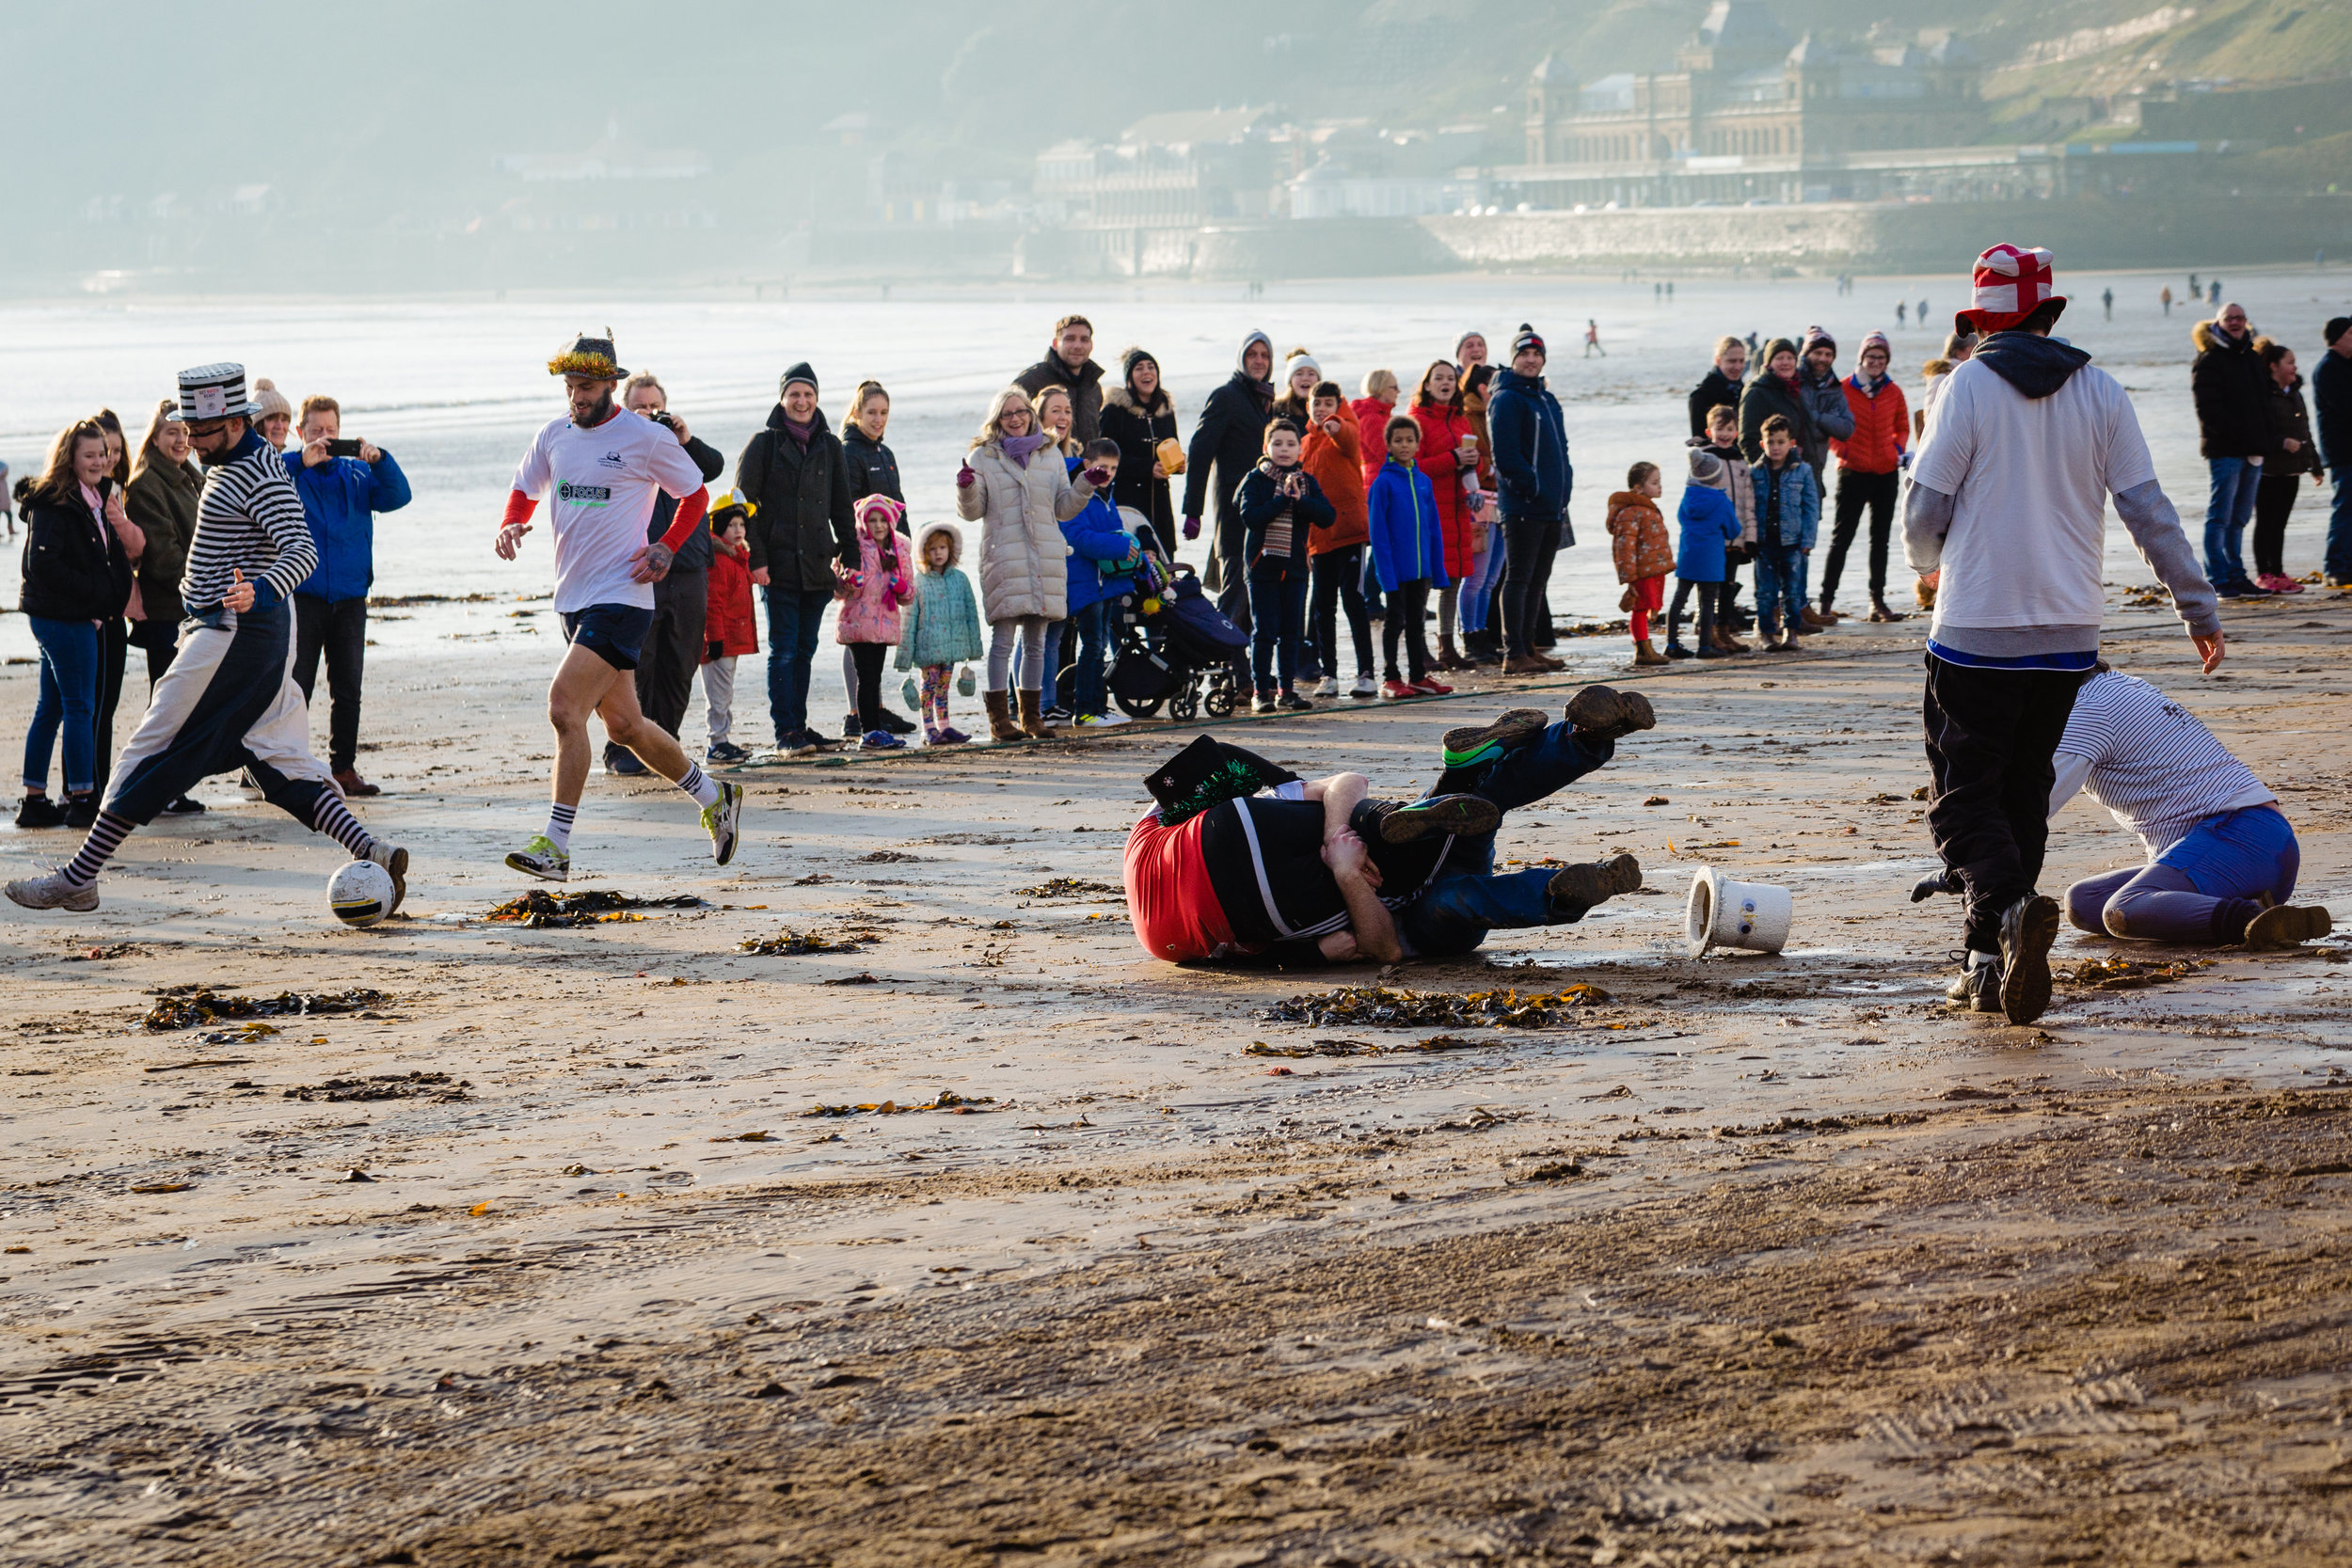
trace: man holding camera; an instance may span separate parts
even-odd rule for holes
[[[294,680],[308,705],[324,651],[331,703],[328,768],[345,797],[375,796],[382,791],[356,771],[367,617],[367,594],[373,579],[373,514],[398,510],[411,501],[410,485],[392,456],[364,440],[341,438],[339,403],[331,397],[313,394],[302,402],[298,425],[299,460],[287,463],[319,561],[293,595],[295,619]]]
[[[654,583],[654,620],[633,677],[643,715],[674,736],[680,733],[704,648],[708,572],[713,544],[707,529],[696,529],[679,544],[667,574]],[[684,420],[667,411],[666,391],[653,373],[640,371],[622,384],[621,404],[624,410],[661,425],[675,435],[707,483],[719,478],[726,467],[723,454],[692,436]],[[603,755],[607,773],[644,777],[653,771],[630,750],[608,740]],[[647,531],[649,543],[661,540],[671,529],[679,501],[666,493],[657,491]]]

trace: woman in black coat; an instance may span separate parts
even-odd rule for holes
[[[132,594],[133,564],[118,527],[127,530],[105,429],[93,419],[69,425],[53,446],[46,471],[25,497],[26,540],[23,553],[24,590],[21,604],[41,651],[40,693],[24,745],[24,794],[16,820],[21,828],[86,827],[95,820],[98,770],[95,732],[105,651],[104,626],[119,618]],[[50,761],[60,727],[65,732],[61,763],[67,800],[62,809],[46,795]]]
[[[1173,502],[1168,490],[1168,474],[1159,455],[1159,443],[1179,438],[1176,410],[1154,356],[1139,347],[1130,347],[1121,356],[1123,385],[1105,390],[1100,420],[1101,436],[1116,441],[1121,449],[1120,466],[1112,484],[1115,504],[1133,509],[1149,519],[1162,550],[1173,558],[1177,541]]]
[[[868,379],[857,385],[840,434],[844,461],[853,503],[870,495],[883,495],[904,506],[905,499],[896,455],[883,440],[891,412],[891,398],[881,383]],[[853,739],[864,733],[859,712],[858,681],[851,648],[844,646],[842,659],[847,708],[843,735]],[[912,734],[915,724],[885,707],[879,712],[882,727],[897,735]],[[898,533],[912,537],[908,518],[902,514],[897,524]]]
[[[2265,372],[2264,405],[2268,418],[2270,438],[2257,489],[2254,521],[2255,582],[2274,594],[2301,593],[2304,586],[2284,572],[2283,538],[2302,477],[2308,474],[2316,484],[2324,475],[2294,351],[2283,344],[2264,339],[2255,345]]]

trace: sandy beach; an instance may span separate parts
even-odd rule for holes
[[[1661,721],[1579,786],[1505,824],[1506,859],[1636,852],[1648,884],[1574,927],[1498,935],[1475,961],[1291,974],[1183,972],[1142,958],[1115,895],[1144,772],[1189,734],[1144,725],[1071,743],[749,768],[746,847],[723,873],[675,792],[596,775],[580,813],[574,887],[704,902],[584,928],[524,929],[485,916],[524,888],[498,857],[534,828],[545,793],[547,638],[479,606],[421,605],[405,643],[371,656],[365,819],[416,855],[405,915],[354,931],[324,909],[333,847],[215,780],[207,813],[139,833],[106,878],[97,915],[0,920],[10,1028],[0,1259],[0,1558],[24,1564],[933,1563],[2337,1562],[2352,1523],[2346,1395],[2352,943],[2209,955],[2064,935],[2064,969],[2113,959],[2023,1030],[1944,1009],[1955,913],[1906,896],[1932,858],[1917,800],[1920,624],[1840,626],[1799,657],[1643,673]],[[2107,655],[2182,699],[2275,788],[2303,840],[2302,897],[2352,916],[2352,820],[2340,737],[2352,601],[2330,594],[2229,608],[2230,662],[2204,679],[2171,615],[2117,592]],[[1359,768],[1386,793],[1429,783],[1441,729],[1626,673],[1621,637],[1564,641],[1570,677],[1469,684],[1454,698],[1220,726],[1303,773]],[[1284,1022],[1282,1003],[1382,980],[1426,993],[1567,996],[1546,1027]],[[1684,893],[1706,863],[1794,890],[1795,932],[1781,957],[1683,952]],[[151,1031],[148,1010],[199,985],[222,996],[368,991],[346,1010]],[[2045,891],[2139,854],[2105,813],[2079,800],[2056,821]],[[57,857],[68,835],[0,832],[7,875]],[[787,930],[847,944],[794,957],[740,950]],[[26,712],[34,672],[0,669],[0,712]]]

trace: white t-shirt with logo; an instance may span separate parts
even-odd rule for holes
[[[618,412],[593,429],[582,429],[567,417],[549,423],[537,435],[516,473],[513,489],[547,501],[556,560],[555,610],[565,613],[602,604],[622,604],[652,609],[656,600],[651,583],[631,581],[632,562],[645,546],[658,490],[682,499],[704,486],[699,469],[671,429],[633,414]]]

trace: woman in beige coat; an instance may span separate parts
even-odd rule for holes
[[[993,740],[1047,737],[1039,686],[1022,689],[1016,723],[1008,689],[1016,637],[1022,647],[1022,669],[1032,679],[1042,678],[1046,626],[1066,616],[1067,545],[1058,524],[1084,510],[1095,490],[1084,476],[1070,474],[1049,434],[1039,430],[1025,392],[1014,386],[998,393],[957,478],[959,515],[982,524],[978,561],[983,613],[991,627],[986,704]]]

